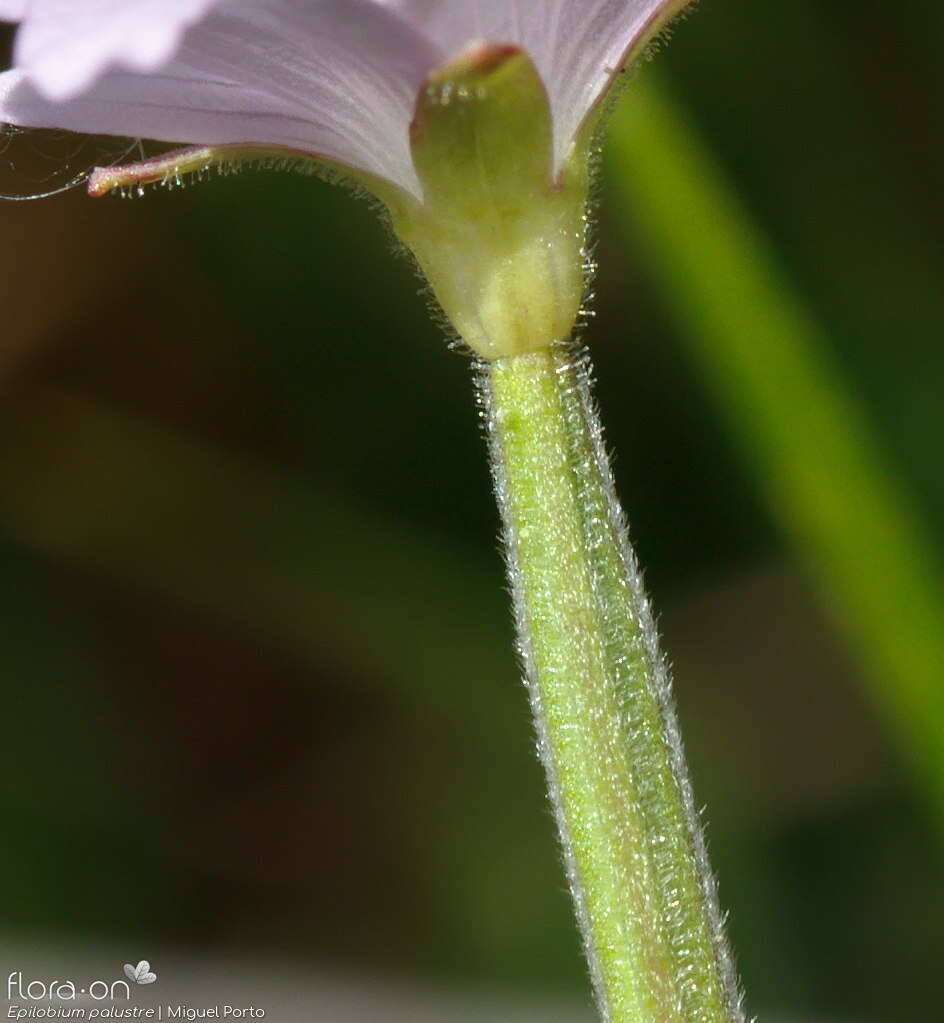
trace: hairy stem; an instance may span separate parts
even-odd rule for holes
[[[715,891],[691,794],[670,695],[670,683],[614,489],[590,387],[590,368],[587,353],[561,345],[482,365],[479,384],[489,429],[493,473],[503,520],[520,647],[535,719],[539,751],[545,767],[569,880],[601,1016],[608,1023],[728,1023],[743,1020],[732,964],[725,944]]]

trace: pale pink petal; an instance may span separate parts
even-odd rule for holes
[[[554,21],[546,23],[554,30],[542,33],[538,22],[534,23],[535,45],[550,66],[547,81],[555,117],[555,139],[557,159],[564,158],[573,138],[631,56],[637,56],[640,44],[650,41],[652,32],[689,4],[689,0],[588,0],[584,2],[549,0],[555,10]]]
[[[476,42],[518,45],[532,57],[546,85],[552,109],[555,165],[564,163],[578,131],[629,54],[661,19],[685,6],[688,0],[0,0],[0,17],[22,18],[15,54],[16,75],[0,78],[0,120],[207,145],[239,143],[296,147],[398,183],[417,195],[420,190],[408,149],[408,127],[423,78],[433,68]]]
[[[0,119],[14,123],[209,145],[237,143],[280,146],[302,150],[391,181],[419,196],[421,190],[409,154],[408,125],[413,113],[416,92],[429,69],[441,60],[441,54],[393,13],[368,0],[224,0],[207,17],[184,34],[175,56],[156,72],[108,71],[78,97],[63,103],[50,102],[31,86],[29,68],[0,75]]]
[[[54,104],[36,91],[23,72],[13,70],[0,74],[0,120],[32,127],[57,128],[91,134],[107,134],[170,141],[220,143],[257,141],[262,145],[284,146],[316,152],[317,129],[307,120],[286,113],[284,104],[247,88],[165,73],[145,76],[129,72],[110,72],[79,98]]]
[[[145,71],[155,70],[165,63],[175,51],[185,30],[206,15],[221,0],[59,0],[14,1],[8,4],[15,19],[24,19],[17,35],[14,56],[14,66],[28,71],[34,84],[50,99],[62,99],[76,95],[105,70],[116,67]]]
[[[566,157],[577,132],[635,46],[662,17],[686,6],[687,0],[376,0],[426,32],[440,48],[453,55],[473,41],[517,44],[531,56],[547,88],[553,112],[555,161],[558,166]]]

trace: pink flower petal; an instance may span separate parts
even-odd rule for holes
[[[408,130],[419,88],[428,72],[476,42],[518,45],[531,56],[547,88],[552,108],[555,166],[565,162],[574,139],[625,60],[663,19],[687,5],[688,0],[0,0],[0,17],[21,18],[15,54],[15,71],[0,76],[0,118],[14,123],[209,145],[236,144],[298,148],[393,182],[419,196],[421,190],[409,153]]]
[[[153,73],[109,70],[82,93],[65,102],[50,102],[33,86],[31,65],[0,75],[0,119],[19,124],[210,145],[238,143],[299,149],[387,179],[419,196],[421,190],[410,158],[407,128],[413,112],[416,92],[430,67],[442,59],[438,51],[391,12],[368,0],[226,0],[183,35],[175,56]]]
[[[50,100],[70,98],[89,85],[102,71],[115,66],[150,72],[165,63],[175,51],[185,30],[219,4],[221,0],[31,0],[14,0],[8,5],[14,13],[10,16],[25,20],[17,36],[14,56],[15,66],[28,71],[33,82]]]
[[[531,56],[548,90],[554,121],[554,154],[557,167],[563,162],[580,127],[639,42],[646,39],[652,26],[686,6],[689,0],[377,0],[426,32],[442,50],[452,55],[474,40],[496,44],[509,43],[518,45]]]

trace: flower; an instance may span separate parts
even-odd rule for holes
[[[487,358],[538,347],[569,333],[581,300],[587,154],[600,103],[619,72],[689,0],[0,0],[0,20],[19,21],[12,69],[0,74],[0,122],[144,138],[195,146],[158,159],[94,174],[89,189],[97,195],[123,185],[177,180],[182,173],[272,155],[317,160],[362,183],[388,206],[396,233],[412,248],[445,312],[468,343]]]

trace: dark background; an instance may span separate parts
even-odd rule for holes
[[[1,207],[0,692],[6,723],[0,748],[2,929],[14,943],[49,939],[205,949],[450,989],[581,998],[586,985],[514,659],[489,484],[466,356],[448,350],[429,319],[419,283],[366,206],[317,180],[252,173],[138,201],[91,201],[81,194]],[[588,332],[619,483],[673,663],[697,795],[708,807],[710,844],[752,1013],[807,1019],[920,1022],[940,1018],[943,930],[942,841],[844,646],[688,355],[648,271],[645,249],[608,214],[612,182],[603,181],[598,214],[597,316]],[[658,61],[746,208],[775,246],[788,278],[818,318],[844,375],[939,547],[944,549],[942,233],[944,13],[934,0],[897,3],[714,0],[678,27]],[[6,153],[3,187],[41,179],[21,138]]]

